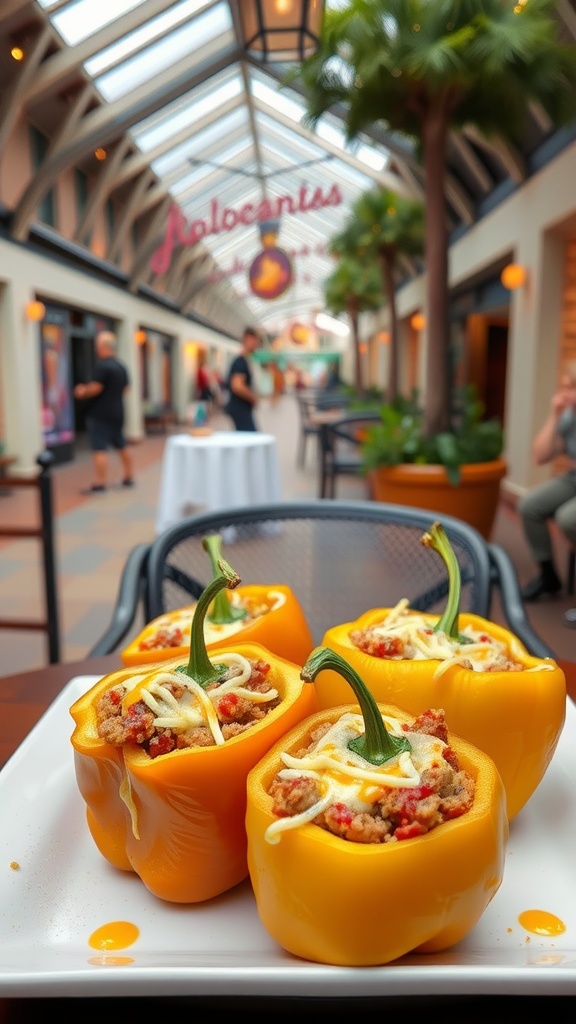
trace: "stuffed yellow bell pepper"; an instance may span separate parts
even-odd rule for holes
[[[356,967],[385,964],[410,952],[433,953],[447,948],[464,938],[475,925],[501,884],[508,830],[503,784],[491,759],[477,748],[448,734],[442,711],[429,710],[417,720],[392,704],[377,704],[354,669],[328,648],[316,648],[302,670],[303,679],[313,679],[326,668],[341,674],[354,690],[357,703],[322,711],[302,722],[278,742],[248,775],[247,833],[249,870],[259,916],[270,936],[291,954],[321,963]]]
[[[509,820],[515,817],[540,783],[552,758],[564,724],[566,709],[566,684],[564,674],[554,660],[533,658],[512,632],[473,614],[459,613],[461,579],[459,567],[444,530],[437,522],[421,541],[439,553],[447,565],[449,577],[449,597],[443,616],[411,612],[405,600],[393,609],[372,609],[353,622],[344,623],[326,631],[322,643],[352,663],[378,701],[390,701],[417,715],[428,707],[443,707],[453,732],[484,750],[495,762],[506,788]],[[320,709],[335,706],[344,701],[347,687],[335,672],[324,672],[315,680]]]
[[[314,687],[302,683],[299,666],[278,657],[254,641],[221,648],[209,658],[203,637],[203,619],[212,599],[225,586],[234,587],[241,581],[226,562],[221,562],[221,574],[208,586],[199,600],[193,622],[189,664],[177,659],[151,666],[123,669],[104,678],[74,703],[70,710],[75,726],[72,736],[77,784],[86,804],[89,829],[100,852],[115,867],[136,872],[149,890],[161,899],[179,903],[194,903],[206,900],[231,888],[247,876],[245,825],[246,779],[249,770],[281,735],[317,708]]]
[[[205,619],[205,641],[209,649],[235,636],[247,642],[253,641],[260,643],[272,652],[299,665],[303,664],[313,647],[313,640],[303,611],[292,590],[284,585],[253,585],[239,586],[231,597],[225,589],[218,593]],[[188,655],[191,624],[197,604],[165,613],[148,623],[120,654],[123,665],[139,665]],[[218,562],[221,558],[221,539],[218,534],[204,537],[203,544],[210,558],[214,577],[218,573]]]

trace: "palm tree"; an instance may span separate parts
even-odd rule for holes
[[[379,188],[364,192],[352,206],[350,215],[343,230],[329,241],[328,248],[333,253],[356,251],[359,257],[370,259],[376,257],[380,266],[383,290],[389,308],[390,354],[387,396],[389,402],[393,402],[398,396],[399,354],[398,322],[395,296],[397,267],[401,256],[417,256],[422,254],[424,239],[424,208],[419,200],[406,199],[387,189]]]
[[[324,296],[327,309],[335,315],[345,312],[350,318],[354,346],[355,364],[355,386],[359,396],[364,393],[359,334],[359,317],[362,312],[378,310],[384,304],[379,273],[375,264],[357,259],[350,254],[340,259],[334,271],[324,282]]]
[[[519,140],[530,101],[538,101],[556,124],[571,119],[576,112],[576,48],[558,41],[554,0],[344,0],[343,4],[326,10],[318,50],[292,72],[289,80],[299,83],[307,102],[306,123],[314,129],[321,116],[334,106],[343,109],[349,141],[377,122],[418,141],[421,155],[426,203],[425,226],[425,255],[427,280],[428,350],[424,421],[424,433],[430,437],[450,427],[451,374],[449,348],[448,295],[448,242],[445,191],[447,141],[450,130],[471,124],[486,136],[495,135],[510,140]]]

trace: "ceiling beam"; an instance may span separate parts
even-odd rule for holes
[[[11,131],[24,105],[24,95],[29,84],[34,79],[43,58],[53,37],[53,31],[50,25],[45,25],[35,40],[24,61],[18,66],[15,61],[15,74],[10,86],[6,90],[0,101],[0,153],[4,149]]]
[[[196,68],[194,74],[190,74],[189,59],[184,59],[118,100],[102,106],[86,114],[78,128],[71,136],[58,134],[53,141],[41,168],[29,183],[15,211],[11,232],[14,238],[21,241],[26,238],[31,218],[39,204],[58,176],[66,169],[77,164],[81,159],[98,147],[107,145],[138,123],[201,83],[208,77],[227,67],[230,60],[230,51],[217,51],[221,40],[215,40],[211,45],[217,57]]]
[[[132,177],[139,173],[147,166],[168,153],[173,149],[193,139],[195,135],[214,124],[214,112],[210,111],[203,117],[182,129],[178,132],[153,148],[144,152],[140,151],[125,162],[119,173],[114,187],[121,186]],[[218,107],[218,120],[240,108],[244,101],[241,94]]]
[[[484,192],[489,192],[494,185],[493,180],[484,164],[479,158],[468,141],[459,132],[450,132],[449,143],[460,157],[479,188]]]
[[[395,174],[385,171],[376,171],[357,159],[352,154],[321,138],[311,131],[257,98],[253,100],[255,109],[271,117],[286,128],[320,147],[361,173],[377,182],[386,188],[392,189],[403,195],[413,195],[408,189],[405,183]]]
[[[12,236],[16,239],[23,240],[27,235],[38,204],[53,184],[54,180],[47,170],[53,155],[66,145],[66,141],[74,135],[78,125],[84,115],[92,96],[92,86],[86,85],[81,91],[73,102],[68,114],[62,121],[58,132],[53,136],[42,164],[32,179],[29,187],[25,191],[14,213],[11,231]]]
[[[107,253],[107,259],[111,262],[120,262],[122,254],[122,247],[133,223],[137,219],[142,198],[154,180],[152,172],[149,168],[140,178],[130,193],[128,201],[123,204],[121,216],[119,221],[115,228],[114,236],[109,243]]]
[[[166,220],[172,200],[171,196],[166,196],[156,213],[152,216],[143,236],[139,241],[138,251],[133,262],[128,285],[129,292],[136,293],[140,282],[146,283],[150,280],[151,274],[148,264],[153,253],[161,243],[165,232]]]
[[[35,78],[29,84],[23,101],[27,103],[56,88],[75,71],[79,71],[85,61],[135,30],[142,24],[173,5],[174,0],[145,0],[132,10],[107,24],[74,46],[64,47],[45,61]]]
[[[172,293],[181,307],[187,306],[207,277],[207,264],[212,262],[208,252],[194,255],[184,246],[178,254],[179,268],[178,285]]]
[[[103,164],[101,173],[91,191],[84,215],[77,227],[74,238],[79,243],[85,243],[93,228],[99,212],[103,208],[106,200],[113,189],[118,169],[125,158],[130,146],[130,140],[124,136]]]
[[[504,141],[501,137],[487,139],[473,125],[466,125],[462,130],[465,137],[469,138],[476,144],[497,158],[510,178],[517,184],[521,184],[526,178],[526,163],[520,151],[510,143]]]
[[[2,21],[8,20],[7,19],[30,6],[30,0],[1,0],[0,12],[2,17]]]

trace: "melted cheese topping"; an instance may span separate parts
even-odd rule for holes
[[[368,627],[364,632],[375,640],[391,638],[399,638],[404,644],[404,653],[386,658],[386,660],[437,660],[441,662],[434,672],[434,678],[438,677],[454,665],[462,665],[475,671],[510,667],[510,663],[518,667],[524,668],[517,654],[508,648],[506,644],[485,632],[468,625],[462,629],[461,634],[470,642],[462,643],[443,632],[433,632],[435,619],[410,610],[408,599],[402,599],[388,614],[381,623]],[[541,661],[535,666],[527,667],[526,671],[553,670],[552,664]]]
[[[280,608],[286,601],[286,595],[272,589],[264,594],[261,600],[257,601],[253,598],[249,600],[238,594],[231,594],[231,603],[236,608],[242,608],[248,612],[247,617],[222,624],[211,623],[206,617],[204,624],[204,640],[208,644],[231,637],[253,623],[255,619]],[[141,638],[147,649],[154,649],[157,645],[156,638],[163,633],[170,634],[180,629],[186,639],[183,646],[189,646],[189,638],[196,605],[193,605],[174,612],[166,613],[156,618],[144,632]]]
[[[139,675],[125,682],[131,694],[138,687],[137,698],[145,702],[155,716],[154,727],[183,732],[201,726],[207,726],[216,745],[225,744],[214,703],[226,694],[234,694],[256,704],[263,704],[277,699],[278,691],[274,688],[264,693],[248,689],[245,685],[250,680],[252,672],[250,662],[237,652],[220,653],[211,664],[237,666],[240,670],[238,674],[207,691],[193,679],[184,673],[167,671],[158,671],[146,676]],[[182,695],[176,699],[169,686],[184,687]]]
[[[266,830],[265,839],[271,844],[279,843],[282,832],[313,821],[322,812],[335,803],[343,803],[356,813],[369,812],[383,787],[409,788],[419,785],[422,772],[442,761],[446,744],[438,738],[418,732],[406,732],[398,719],[383,716],[384,724],[393,735],[406,737],[412,746],[411,751],[403,751],[378,768],[348,748],[348,742],[364,734],[364,724],[361,714],[346,713],[300,758],[284,753],[280,756],[285,766],[277,775],[283,779],[303,777],[314,779],[319,785],[321,793],[319,800],[304,812],[274,821]]]

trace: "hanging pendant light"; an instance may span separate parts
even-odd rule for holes
[[[244,48],[249,54],[264,62],[274,62],[301,61],[313,53],[318,43],[324,10],[324,0],[241,0],[238,9],[243,37]]]

